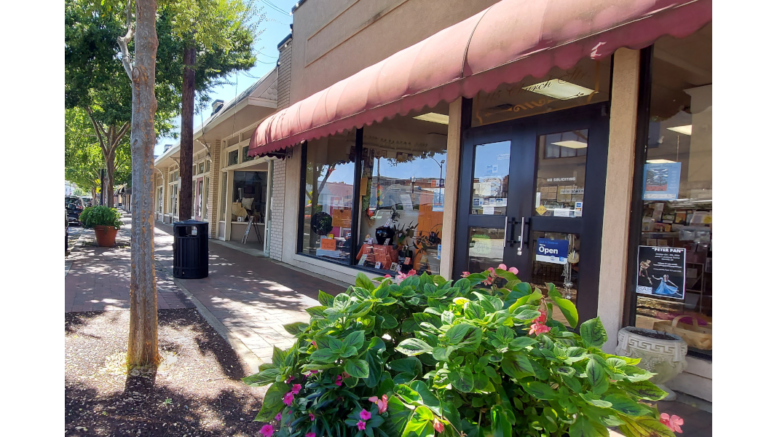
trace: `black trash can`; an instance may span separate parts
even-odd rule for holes
[[[174,259],[174,277],[182,279],[198,279],[208,277],[208,222],[192,220],[173,223],[174,245],[173,243]]]

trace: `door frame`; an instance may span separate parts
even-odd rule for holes
[[[601,259],[601,244],[609,135],[609,101],[600,103],[488,125],[469,128],[462,135],[460,179],[455,236],[454,261],[454,272],[468,271],[469,227],[505,228],[505,252],[517,249],[517,237],[520,233],[521,217],[529,217],[529,222],[524,231],[522,266],[531,266],[531,233],[541,231],[578,234],[581,239],[580,273],[578,277],[578,298],[576,303],[581,321],[596,317],[598,308],[599,278]],[[532,216],[536,187],[536,177],[539,160],[536,138],[541,135],[568,131],[582,128],[588,129],[589,145],[586,155],[584,215],[578,218]],[[508,203],[506,215],[470,215],[475,161],[474,152],[475,146],[500,141],[535,145],[533,150],[527,147],[511,148],[510,171],[513,175],[508,182]],[[513,169],[529,168],[526,162],[529,157],[533,158],[532,171],[516,171]],[[518,194],[521,187],[532,187],[527,196]],[[512,257],[504,256],[505,264]]]

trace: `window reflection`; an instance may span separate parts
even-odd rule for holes
[[[480,145],[475,146],[475,156],[473,178],[471,213],[487,215],[505,215],[507,208],[511,141],[500,142]]]

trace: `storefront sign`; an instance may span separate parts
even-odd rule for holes
[[[677,200],[679,192],[681,169],[681,163],[659,163],[653,164],[647,163],[644,169],[644,185],[643,200]]]
[[[642,294],[684,300],[685,288],[685,280],[686,248],[681,248],[654,246],[638,246],[638,274],[636,292]]]
[[[569,243],[567,240],[556,240],[544,238],[538,238],[535,257],[536,261],[557,264],[566,264],[568,255]]]

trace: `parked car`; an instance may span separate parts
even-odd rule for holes
[[[84,196],[82,197],[81,197],[86,207],[90,207],[93,206],[92,198],[90,197]]]
[[[67,211],[67,215],[69,222],[75,224],[80,225],[80,213],[85,209],[84,201],[80,197],[74,196],[66,196],[65,201],[65,206]]]

